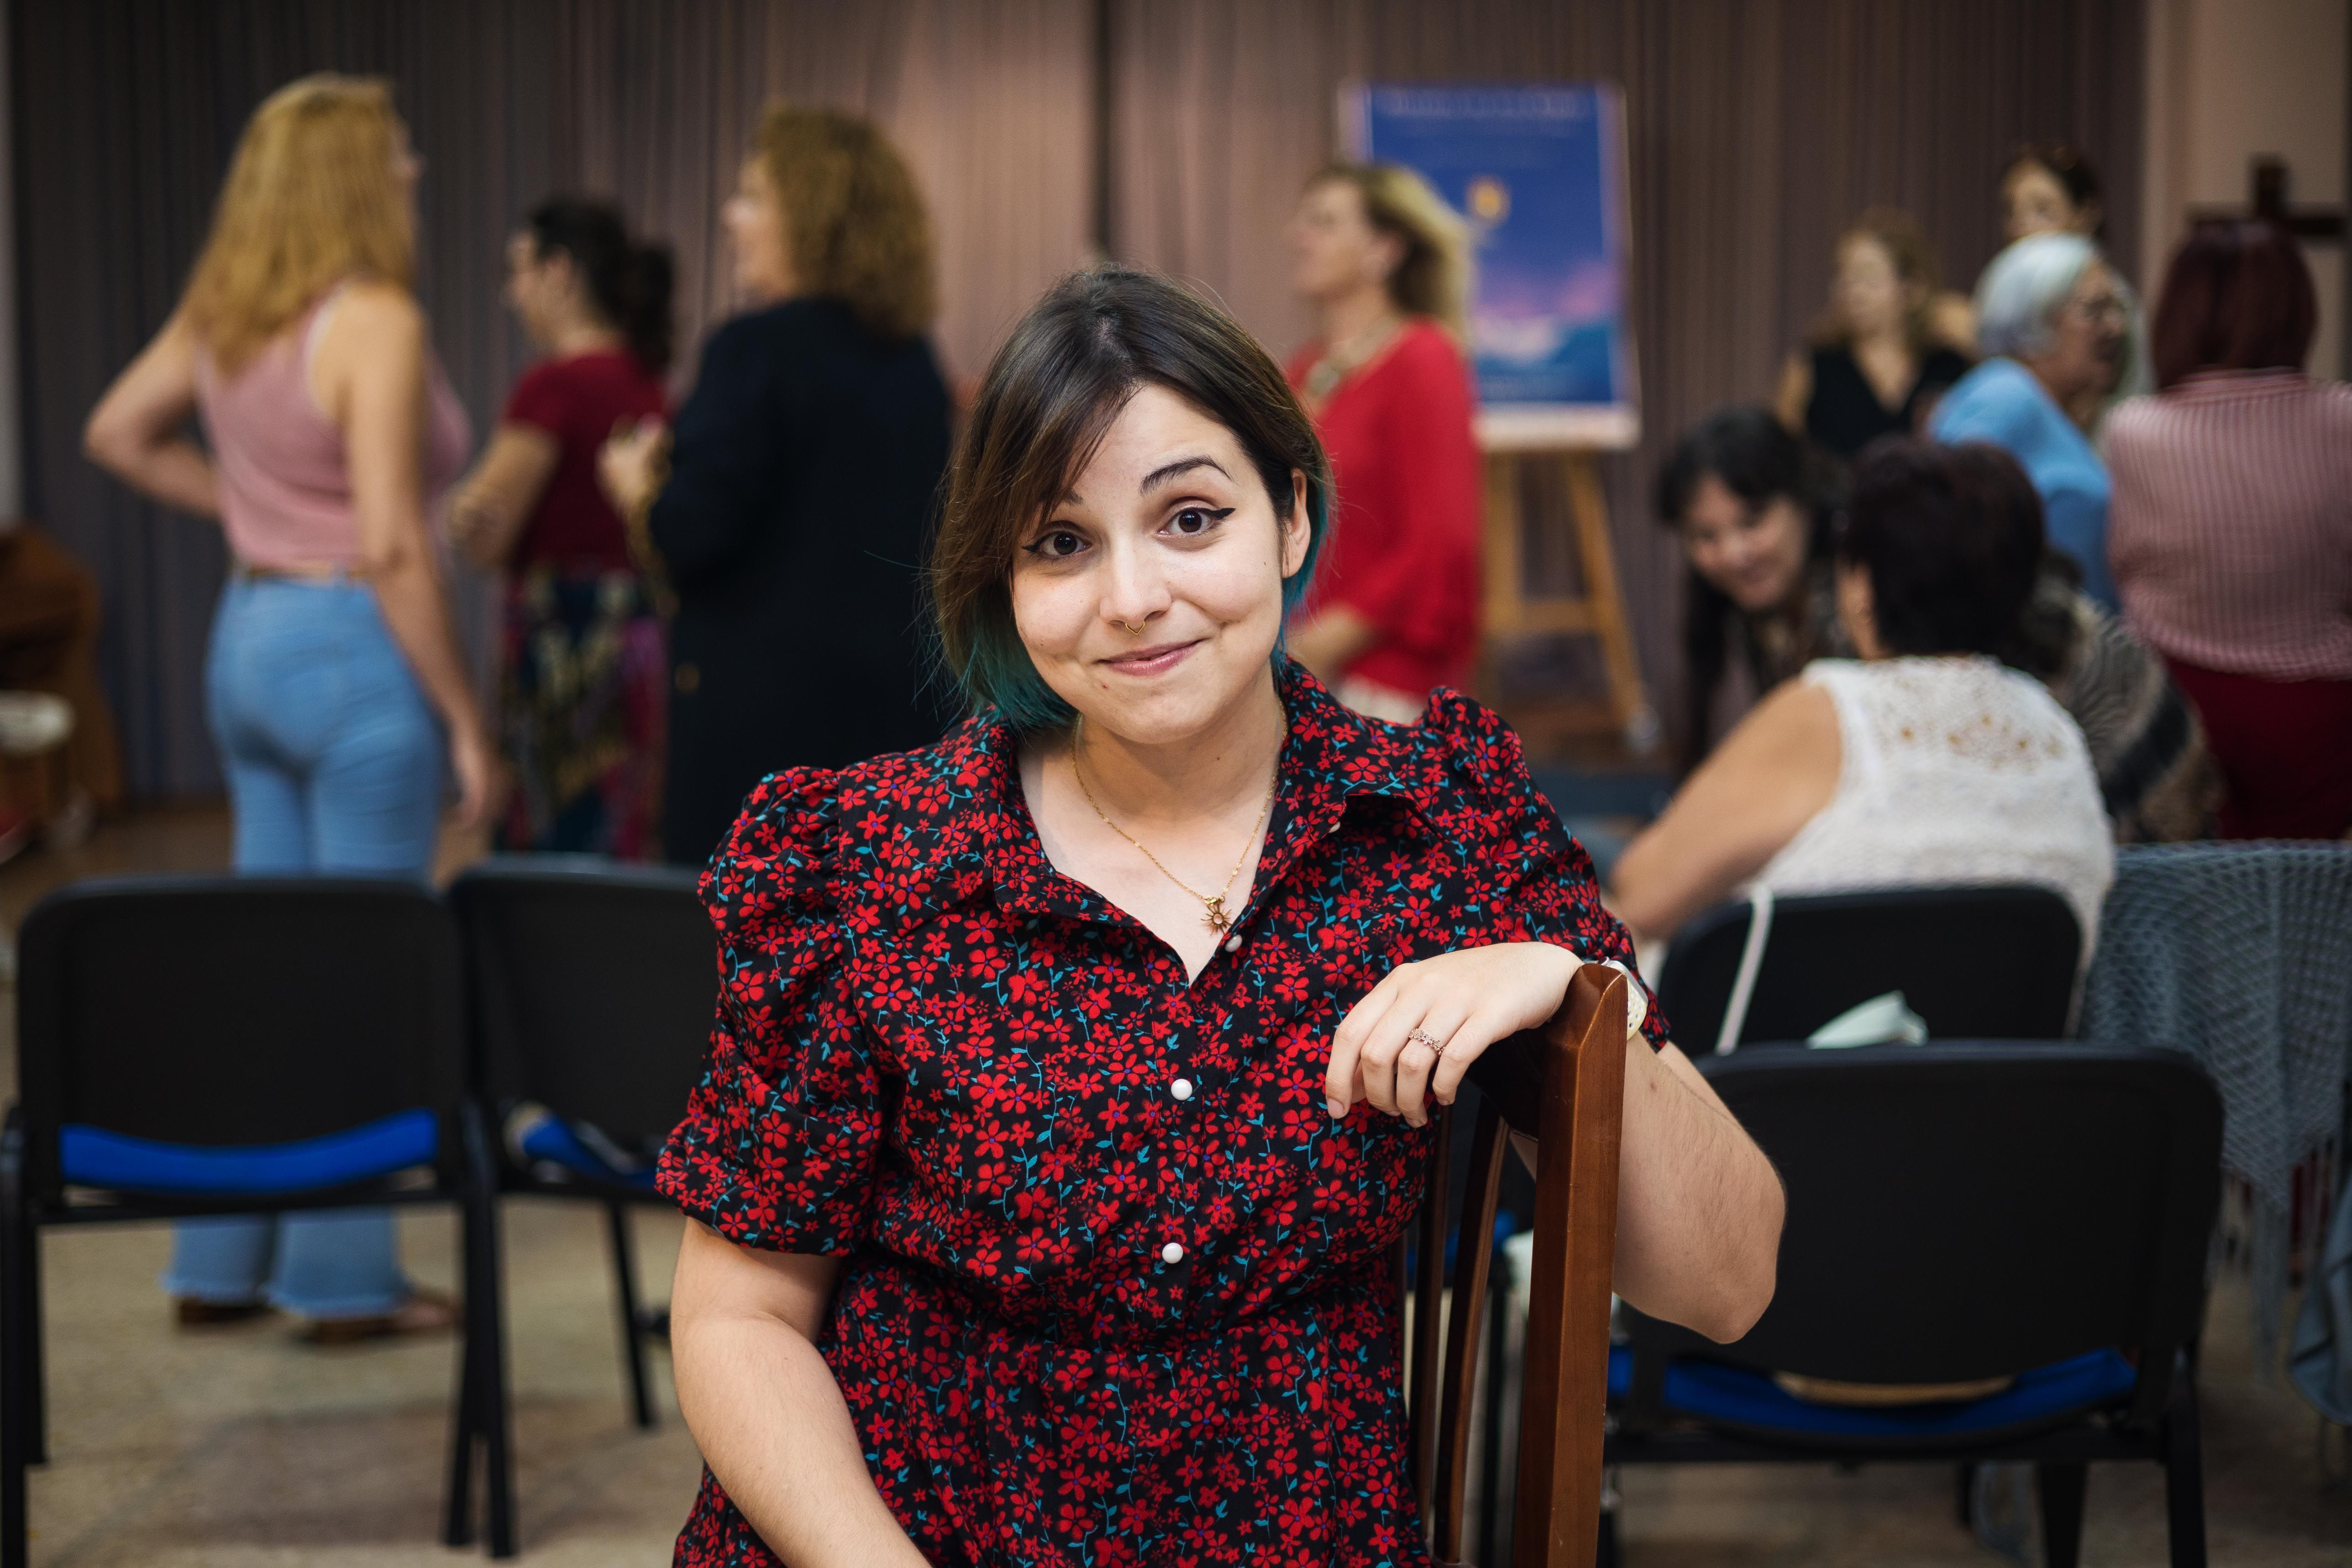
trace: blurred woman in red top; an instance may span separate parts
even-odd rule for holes
[[[1310,179],[1289,228],[1297,287],[1321,312],[1321,334],[1295,355],[1286,373],[1314,418],[1338,479],[1337,524],[1311,594],[1297,614],[1287,646],[1352,708],[1400,724],[1417,722],[1433,687],[1467,685],[1478,647],[1480,595],[1480,460],[1473,428],[1474,395],[1461,344],[1469,275],[1467,229],[1419,177],[1398,166],[1333,163]]]
[[[501,850],[593,852],[633,860],[655,856],[667,698],[667,653],[654,589],[595,475],[598,449],[615,430],[667,413],[661,376],[670,360],[672,267],[667,249],[632,244],[617,214],[604,204],[561,198],[541,204],[509,243],[508,301],[543,358],[519,378],[489,447],[452,503],[451,535],[473,565],[506,577],[500,730],[514,785],[497,827]]]

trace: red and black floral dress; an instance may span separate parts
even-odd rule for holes
[[[1013,733],[975,719],[931,747],[835,771],[787,770],[760,785],[702,883],[719,931],[723,985],[709,1069],[660,1164],[661,1190],[738,1244],[845,1259],[821,1351],[840,1383],[881,1496],[923,1552],[938,1566],[1425,1563],[1406,1476],[1398,1305],[1383,1259],[1417,1206],[1429,1134],[1361,1105],[1335,1124],[1320,1091],[1334,1026],[1390,967],[1463,946],[1538,939],[1631,965],[1630,943],[1598,902],[1590,862],[1533,787],[1516,737],[1488,711],[1443,690],[1412,729],[1354,716],[1294,664],[1280,682],[1290,721],[1266,847],[1234,935],[1190,984],[1177,954],[1139,923],[1047,862],[1021,791]],[[680,1564],[770,1564],[777,1561],[708,1473],[675,1557]]]

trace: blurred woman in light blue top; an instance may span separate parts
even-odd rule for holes
[[[2118,605],[2105,546],[2111,484],[2092,442],[2064,411],[2115,390],[2133,356],[2126,295],[2092,242],[2077,234],[2043,233],[2017,241],[2001,252],[1983,273],[1975,297],[1979,344],[1989,357],[1951,389],[1930,419],[1930,433],[1943,443],[1987,442],[2009,451],[2025,470],[2042,499],[2050,544],[2081,570],[2084,591],[2112,612]]]

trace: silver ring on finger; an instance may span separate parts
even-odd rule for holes
[[[1442,1059],[1445,1047],[1445,1042],[1424,1030],[1417,1028],[1407,1034],[1403,1042],[1407,1045],[1417,1043],[1424,1045],[1430,1050],[1433,1058]]]

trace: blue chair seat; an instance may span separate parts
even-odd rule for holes
[[[634,1170],[618,1169],[604,1158],[562,1118],[550,1115],[521,1138],[520,1152],[531,1160],[549,1162],[582,1176],[652,1192],[655,1187],[656,1171],[651,1165]]]
[[[1799,1398],[1760,1372],[1691,1357],[1677,1358],[1666,1369],[1663,1403],[1675,1415],[1765,1437],[1784,1437],[1800,1441],[1845,1438],[1928,1441],[1982,1437],[2006,1430],[2040,1427],[2114,1402],[2137,1388],[2137,1371],[2119,1352],[2098,1350],[2021,1374],[2007,1388],[1974,1400],[1875,1407],[1829,1405]],[[1629,1347],[1611,1350],[1609,1397],[1620,1402],[1630,1395],[1633,1356]]]
[[[193,1145],[148,1140],[84,1124],[66,1124],[59,1129],[59,1161],[64,1178],[73,1185],[107,1189],[163,1194],[262,1195],[315,1191],[345,1186],[435,1161],[439,1146],[438,1118],[422,1108],[401,1112],[333,1134],[280,1144],[237,1146]]]

